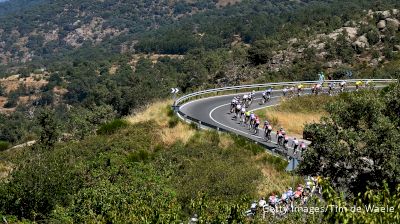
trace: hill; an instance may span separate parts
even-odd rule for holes
[[[96,220],[102,223],[115,222],[171,222],[186,221],[193,213],[201,214],[203,220],[207,221],[224,220],[235,212],[238,220],[244,220],[240,213],[247,205],[248,198],[256,198],[274,191],[281,191],[294,180],[284,170],[287,163],[279,158],[266,154],[263,148],[238,137],[206,131],[201,131],[179,121],[169,113],[169,102],[152,104],[148,109],[128,118],[127,121],[118,120],[101,126],[97,136],[89,136],[84,140],[77,142],[71,141],[57,144],[46,150],[39,143],[31,148],[12,149],[0,153],[0,216],[5,215],[10,222],[24,219],[28,221],[81,223]]]

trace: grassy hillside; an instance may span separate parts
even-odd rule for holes
[[[327,114],[325,108],[327,105],[337,99],[337,97],[333,97],[322,95],[317,96],[306,96],[297,98],[285,99],[277,106],[259,110],[256,111],[256,114],[263,120],[267,120],[271,123],[274,128],[274,130],[282,127],[288,132],[289,136],[293,136],[302,138],[304,126],[309,123],[319,122],[320,118]]]
[[[199,214],[204,221],[224,220],[233,212],[238,212],[238,218],[242,219],[240,214],[248,205],[249,200],[257,198],[273,191],[281,191],[293,184],[291,176],[283,171],[287,163],[265,153],[262,148],[241,138],[213,132],[196,130],[168,115],[168,103],[156,103],[146,110],[119,122],[113,122],[102,126],[97,133],[108,133],[89,136],[83,140],[56,144],[53,148],[45,149],[38,145],[31,148],[14,149],[1,152],[1,164],[2,172],[0,183],[0,215],[5,215],[9,221],[25,218],[31,221],[58,222],[91,222],[95,220],[102,223],[113,222],[170,222],[180,220],[185,220],[195,213]]]

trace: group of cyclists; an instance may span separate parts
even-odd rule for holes
[[[249,99],[254,101],[254,96],[255,92],[251,92],[253,93],[246,94],[241,98],[240,96],[236,96],[232,99],[229,113],[234,114],[232,119],[237,121],[238,119],[241,126],[247,127],[250,132],[255,135],[259,135],[260,126],[261,122],[261,118],[252,111],[248,111],[246,105]],[[288,151],[289,138],[284,129],[280,127],[280,129],[276,131],[277,145]],[[263,137],[267,142],[271,142],[271,137],[273,128],[271,123],[269,121],[265,120],[261,129],[263,132]],[[299,152],[303,152],[306,147],[305,141],[300,141],[295,138],[292,141],[292,146],[294,150],[295,155]],[[272,88],[272,87],[263,92],[263,100],[268,100],[271,98]]]
[[[258,200],[252,202],[249,210],[245,212],[245,215],[249,217],[254,217],[257,213],[261,212],[264,218],[267,212],[271,213],[275,215],[283,215],[289,212],[293,211],[295,206],[302,206],[306,205],[309,200],[312,196],[317,194],[321,195],[322,190],[319,184],[320,177],[307,177],[305,181],[305,186],[300,184],[293,190],[291,186],[287,190],[280,194],[273,193],[269,196],[267,200],[263,197]]]

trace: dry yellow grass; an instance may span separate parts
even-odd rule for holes
[[[302,178],[298,176],[293,176],[285,171],[279,171],[274,167],[270,164],[262,162],[264,154],[260,154],[256,156],[255,155],[254,160],[257,161],[256,166],[261,170],[263,177],[257,188],[259,197],[265,197],[269,195],[273,192],[283,193],[289,186],[293,187],[302,182]]]
[[[144,109],[130,116],[126,117],[126,120],[132,124],[135,124],[152,120],[162,127],[159,135],[162,142],[167,145],[171,145],[179,141],[186,143],[195,135],[195,131],[189,127],[190,126],[181,122],[173,128],[168,128],[168,122],[170,118],[168,116],[168,106],[172,104],[172,101],[164,101],[151,104]],[[272,192],[283,192],[288,186],[292,186],[292,176],[284,171],[279,171],[272,165],[261,161],[265,155],[262,153],[254,156],[254,165],[258,167],[262,171],[263,177],[258,186],[258,192],[259,196],[266,196]],[[230,148],[236,142],[227,134],[220,134],[219,139],[220,139],[219,146],[224,149]],[[295,177],[294,179],[297,184],[300,177]],[[204,137],[202,134],[198,138]],[[196,139],[200,141],[202,139]]]
[[[221,148],[226,149],[230,148],[235,142],[234,141],[229,135],[225,134],[220,134],[220,141],[218,146]]]
[[[193,130],[187,125],[179,123],[173,128],[169,128],[168,123],[170,119],[168,116],[168,107],[173,104],[171,100],[156,102],[147,106],[146,108],[130,116],[126,117],[126,119],[129,123],[134,124],[147,121],[153,121],[157,123],[161,128],[160,133],[160,137],[162,142],[167,145],[171,145],[178,141],[182,141],[184,143],[188,142],[190,138],[194,135],[195,131]]]
[[[11,172],[13,169],[11,164],[7,162],[1,161],[0,162],[0,180],[8,177]]]
[[[276,128],[283,127],[287,132],[290,136],[297,137],[301,138],[303,134],[304,125],[308,123],[319,122],[320,118],[325,115],[323,112],[311,113],[298,113],[294,112],[278,111],[272,107],[267,109],[258,111],[257,113],[262,119],[266,119],[272,123]]]

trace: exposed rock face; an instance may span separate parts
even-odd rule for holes
[[[375,13],[381,17],[381,18],[385,19],[390,17],[391,16],[391,12],[388,10],[386,11],[378,11]]]
[[[384,21],[386,21],[387,26],[392,27],[393,27],[397,30],[399,29],[400,25],[400,24],[399,20],[390,18],[388,18]]]
[[[369,47],[369,43],[367,38],[364,34],[363,36],[360,36],[353,44],[353,46],[360,48],[367,48]]]
[[[378,22],[377,27],[377,28],[381,30],[386,28],[386,20],[382,20]]]

